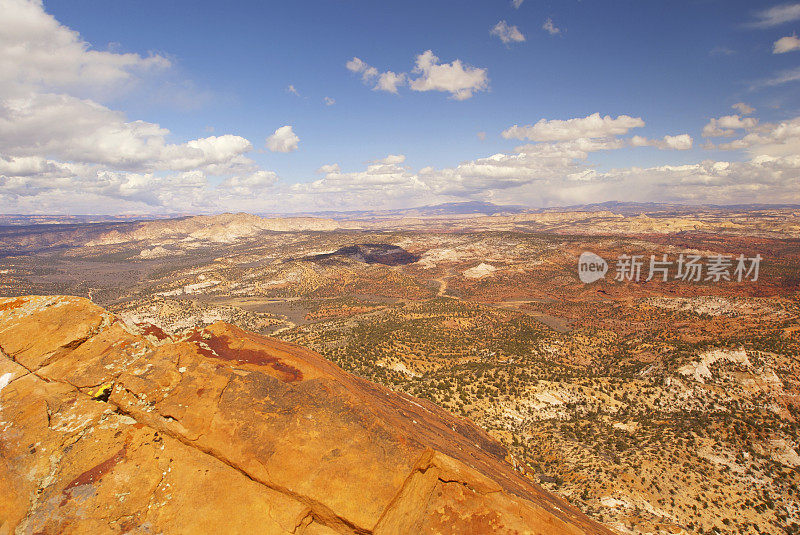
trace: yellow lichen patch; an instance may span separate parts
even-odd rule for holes
[[[105,402],[108,401],[110,395],[112,390],[113,384],[108,383],[100,386],[95,390],[90,392],[92,399]]]

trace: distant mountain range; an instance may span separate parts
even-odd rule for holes
[[[496,205],[490,202],[474,201],[448,203],[403,209],[379,210],[329,211],[305,212],[291,215],[298,216],[305,216],[322,217],[335,219],[360,220],[382,218],[413,217],[449,216],[464,215],[493,215],[501,213],[520,213],[529,211],[526,207],[515,205]],[[282,217],[278,214],[260,214],[264,217]]]
[[[638,202],[607,201],[606,202],[537,209],[529,210],[536,213],[553,212],[565,212],[584,211],[588,212],[607,211],[623,215],[634,215],[656,213],[662,214],[669,213],[685,214],[700,211],[751,211],[777,209],[800,209],[800,205],[790,204],[748,204],[726,205],[705,204],[691,205],[675,203]]]
[[[322,217],[341,220],[361,220],[388,219],[406,217],[437,217],[479,215],[489,216],[503,214],[569,212],[592,212],[607,211],[623,215],[656,214],[683,214],[700,211],[747,211],[773,209],[800,209],[800,205],[784,204],[756,204],[718,205],[708,204],[692,205],[673,203],[605,201],[607,202],[542,208],[530,208],[520,205],[497,205],[489,202],[475,201],[447,203],[404,209],[365,211],[327,211],[292,214],[298,216]],[[260,214],[266,217],[282,217],[276,214]]]
[[[590,212],[605,211],[627,216],[645,214],[673,215],[704,211],[737,212],[782,209],[800,209],[800,205],[790,204],[749,204],[727,205],[702,204],[692,205],[673,203],[607,201],[598,203],[540,208],[531,208],[520,205],[501,205],[480,201],[468,201],[438,204],[404,209],[339,211],[315,211],[288,214],[266,213],[254,214],[262,218],[292,220],[303,218],[321,218],[344,221],[366,221],[380,219],[505,215],[525,213]],[[0,214],[0,227],[36,225],[40,224],[75,226],[90,224],[102,225],[173,219],[197,219],[193,214],[125,215],[52,215]],[[205,218],[211,221],[221,217],[230,217],[230,213],[208,216],[198,216],[201,220]],[[237,216],[244,217],[244,213]]]

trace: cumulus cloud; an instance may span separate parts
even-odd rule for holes
[[[703,137],[729,137],[735,135],[736,130],[752,128],[759,122],[754,118],[743,118],[737,114],[717,118],[713,118],[703,127],[702,134]]]
[[[10,155],[25,156],[44,154],[63,160],[102,164],[125,170],[150,171],[158,169],[185,170],[229,163],[236,165],[242,162],[240,156],[253,148],[250,142],[242,137],[231,135],[209,137],[190,141],[183,144],[170,144],[165,141],[169,131],[156,124],[142,121],[127,122],[123,115],[94,102],[64,95],[34,93],[26,98],[6,99],[0,102],[0,152]]]
[[[779,5],[766,9],[760,11],[756,13],[756,20],[749,25],[756,28],[767,28],[780,25],[800,19],[800,3],[792,3]]]
[[[660,142],[656,144],[657,148],[676,150],[688,150],[692,148],[693,140],[691,136],[687,134],[682,134],[673,136],[668,135],[664,136]]]
[[[239,196],[253,196],[274,185],[278,179],[277,174],[271,171],[265,171],[261,170],[248,175],[239,175],[230,177],[221,183],[220,188],[224,190],[229,194]]]
[[[346,68],[352,72],[362,74],[362,79],[365,83],[378,76],[378,70],[357,57],[354,57],[346,63]]]
[[[667,135],[660,139],[649,139],[638,135],[630,137],[629,144],[634,147],[650,146],[658,148],[662,150],[688,150],[692,148],[693,144],[693,138],[688,134],[674,135],[676,136]]]
[[[170,61],[161,54],[143,55],[117,52],[118,46],[106,51],[95,50],[76,32],[62,25],[45,11],[40,0],[0,0],[0,100],[0,205],[3,209],[30,212],[77,210],[88,212],[118,210],[148,211],[155,210],[208,209],[214,196],[207,177],[214,176],[235,182],[251,181],[264,174],[253,161],[244,155],[254,147],[247,139],[234,135],[211,136],[177,143],[168,141],[170,131],[156,123],[126,119],[125,114],[100,103],[99,99],[117,97],[169,69]]]
[[[687,150],[693,147],[693,139],[689,134],[668,135],[658,139],[635,136],[628,138],[617,137],[641,125],[638,119],[629,118],[618,123],[608,121],[597,123],[605,126],[588,128],[592,123],[546,121],[542,124],[559,128],[534,134],[532,138],[545,140],[518,146],[510,153],[499,153],[442,168],[424,167],[416,171],[404,166],[405,160],[401,155],[391,155],[368,163],[366,170],[344,173],[336,166],[320,168],[326,176],[312,183],[292,186],[292,194],[302,197],[325,192],[325,199],[346,203],[351,197],[365,203],[370,191],[379,192],[380,199],[401,205],[459,199],[491,199],[496,202],[525,203],[533,205],[571,204],[604,200],[653,200],[683,202],[797,202],[800,198],[796,185],[800,164],[800,119],[774,124],[755,124],[749,133],[728,149],[742,148],[751,156],[744,162],[705,161],[683,165],[623,168],[600,172],[588,159],[593,153],[648,145],[664,150]]]
[[[561,33],[561,29],[555,26],[552,20],[552,18],[548,18],[542,25],[542,29],[546,31],[551,35],[557,35]]]
[[[524,42],[525,38],[516,25],[508,25],[505,20],[501,20],[490,30],[490,34],[498,37],[505,45],[513,42]]]
[[[399,154],[390,154],[385,157],[381,159],[371,161],[370,163],[377,164],[395,165],[403,163],[406,159],[405,155]]]
[[[521,6],[524,0],[511,0],[511,4],[515,9],[519,9]]]
[[[78,33],[62,25],[54,18],[45,12],[40,0],[1,0],[0,7],[2,13],[0,37],[0,89],[4,95],[20,95],[32,89],[52,91],[56,90],[79,91],[94,93],[105,90],[118,89],[126,84],[136,80],[139,75],[168,68],[171,64],[167,58],[156,53],[144,57],[138,54],[94,50]]]
[[[796,179],[800,170],[800,117],[792,121],[759,128],[759,137],[751,136],[741,143],[749,147],[751,158],[743,162],[714,161],[710,160],[689,164],[623,168],[600,172],[587,160],[593,152],[623,149],[629,146],[653,146],[664,149],[685,150],[691,147],[691,137],[687,134],[651,139],[635,136],[629,139],[610,137],[534,143],[517,147],[513,153],[500,153],[439,169],[425,167],[416,172],[400,165],[404,162],[389,157],[371,162],[365,171],[342,173],[337,168],[320,180],[310,184],[293,186],[293,195],[308,195],[314,192],[325,192],[326,198],[344,202],[349,198],[364,199],[370,189],[380,192],[380,199],[389,199],[401,205],[458,199],[491,199],[496,202],[538,205],[559,205],[612,200],[652,200],[697,203],[772,202],[799,202],[800,192],[796,187]]]
[[[576,118],[565,120],[550,120],[542,119],[533,125],[521,126],[515,125],[502,132],[502,136],[507,139],[527,139],[533,141],[565,141],[583,138],[601,138],[626,134],[632,128],[644,127],[645,123],[642,119],[623,115],[613,118],[608,115],[601,117],[599,113],[595,113],[583,118]]]
[[[275,130],[275,132],[266,139],[266,147],[271,151],[285,153],[296,151],[300,140],[298,136],[294,133],[291,125],[285,125]]]
[[[744,136],[726,143],[718,145],[718,148],[725,150],[735,150],[744,149],[754,157],[762,156],[775,157],[787,157],[800,155],[800,116],[792,119],[776,123],[766,123],[758,125],[754,124]]]
[[[684,165],[667,165],[642,168],[634,167],[600,173],[592,169],[587,171],[584,181],[560,184],[558,188],[537,186],[538,192],[534,193],[529,187],[527,191],[538,196],[541,202],[555,204],[595,202],[599,199],[610,200],[634,201],[644,199],[656,199],[662,202],[701,203],[712,203],[719,204],[760,202],[771,203],[799,202],[800,194],[792,184],[800,168],[800,158],[757,158],[746,162],[708,161]],[[509,194],[518,197],[523,193],[510,190]]]
[[[365,84],[371,84],[374,80],[373,90],[380,91],[384,91],[395,94],[398,94],[398,87],[404,84],[406,80],[406,73],[396,73],[392,71],[388,71],[381,73],[375,68],[366,63],[358,57],[354,57],[346,63],[346,68],[352,72],[361,74],[362,80]]]
[[[334,105],[336,101],[332,98],[327,96],[323,99],[326,106],[330,106]]]
[[[398,87],[404,84],[407,76],[403,73],[398,74],[391,71],[386,71],[378,76],[376,84],[373,89],[384,91],[395,94],[398,94]]]
[[[795,35],[783,37],[775,41],[773,48],[773,54],[780,54],[798,50],[800,50],[800,39]]]
[[[389,155],[384,158],[370,162],[364,171],[345,173],[340,170],[338,165],[324,166],[318,171],[326,173],[324,177],[312,182],[296,184],[291,187],[292,192],[298,194],[327,194],[360,195],[368,193],[398,197],[429,189],[420,181],[418,177],[407,168],[402,166],[405,157],[401,155]]]
[[[340,168],[339,164],[333,163],[335,164],[327,164],[323,165],[316,170],[316,173],[323,174],[339,172]]]
[[[430,49],[417,56],[414,71],[419,77],[410,81],[410,88],[415,91],[436,91],[449,92],[454,100],[465,100],[472,97],[475,91],[485,91],[488,87],[488,78],[486,69],[478,68],[466,65],[457,59],[450,63],[440,64],[438,58]]]
[[[406,73],[396,73],[392,71],[386,71],[382,73],[359,58],[354,57],[346,63],[346,68],[352,72],[361,74],[362,80],[366,85],[375,82],[372,88],[377,91],[384,91],[397,94],[399,87],[407,84],[413,91],[438,91],[451,93],[451,98],[458,100],[464,100],[473,96],[474,92],[486,90],[488,86],[488,79],[486,69],[475,68],[464,64],[457,59],[450,63],[442,64],[430,49],[416,56],[416,64],[412,72],[418,77],[412,78]]]
[[[743,102],[739,102],[732,105],[731,107],[739,112],[743,115],[749,115],[755,112],[755,108],[754,108]]]
[[[709,160],[681,165],[618,168],[600,172],[590,158],[596,152],[620,150],[633,146],[651,146],[666,150],[686,150],[692,146],[691,136],[683,134],[654,139],[638,136],[624,138],[595,129],[586,131],[595,136],[534,142],[516,147],[513,151],[474,159],[443,168],[424,167],[416,171],[406,166],[404,155],[397,154],[370,161],[363,170],[343,172],[336,163],[321,167],[318,171],[325,176],[313,182],[288,186],[269,196],[278,195],[282,202],[307,210],[311,205],[317,209],[381,208],[406,206],[466,199],[479,199],[502,203],[538,205],[560,205],[613,200],[656,200],[665,202],[710,203],[760,202],[800,202],[800,192],[795,185],[800,168],[800,117],[792,120],[773,124],[757,124],[742,138],[731,142],[730,150],[741,149],[749,156],[745,161],[719,161]],[[621,125],[616,125],[614,131],[622,132]]]

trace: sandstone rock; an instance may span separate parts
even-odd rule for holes
[[[0,374],[4,384],[0,397],[0,533],[504,533],[558,534],[611,533],[561,500],[545,492],[513,469],[502,446],[476,427],[427,402],[399,394],[350,375],[317,354],[300,347],[253,334],[221,322],[173,340],[145,326],[128,325],[85,299],[66,297],[27,297],[0,300]]]

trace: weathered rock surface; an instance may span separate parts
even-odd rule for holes
[[[69,297],[22,297],[0,300],[0,533],[499,533],[574,534],[610,532],[519,475],[508,462],[503,447],[467,421],[452,416],[433,405],[353,377],[311,351],[218,323],[174,341],[157,329],[129,325],[85,299]]]

